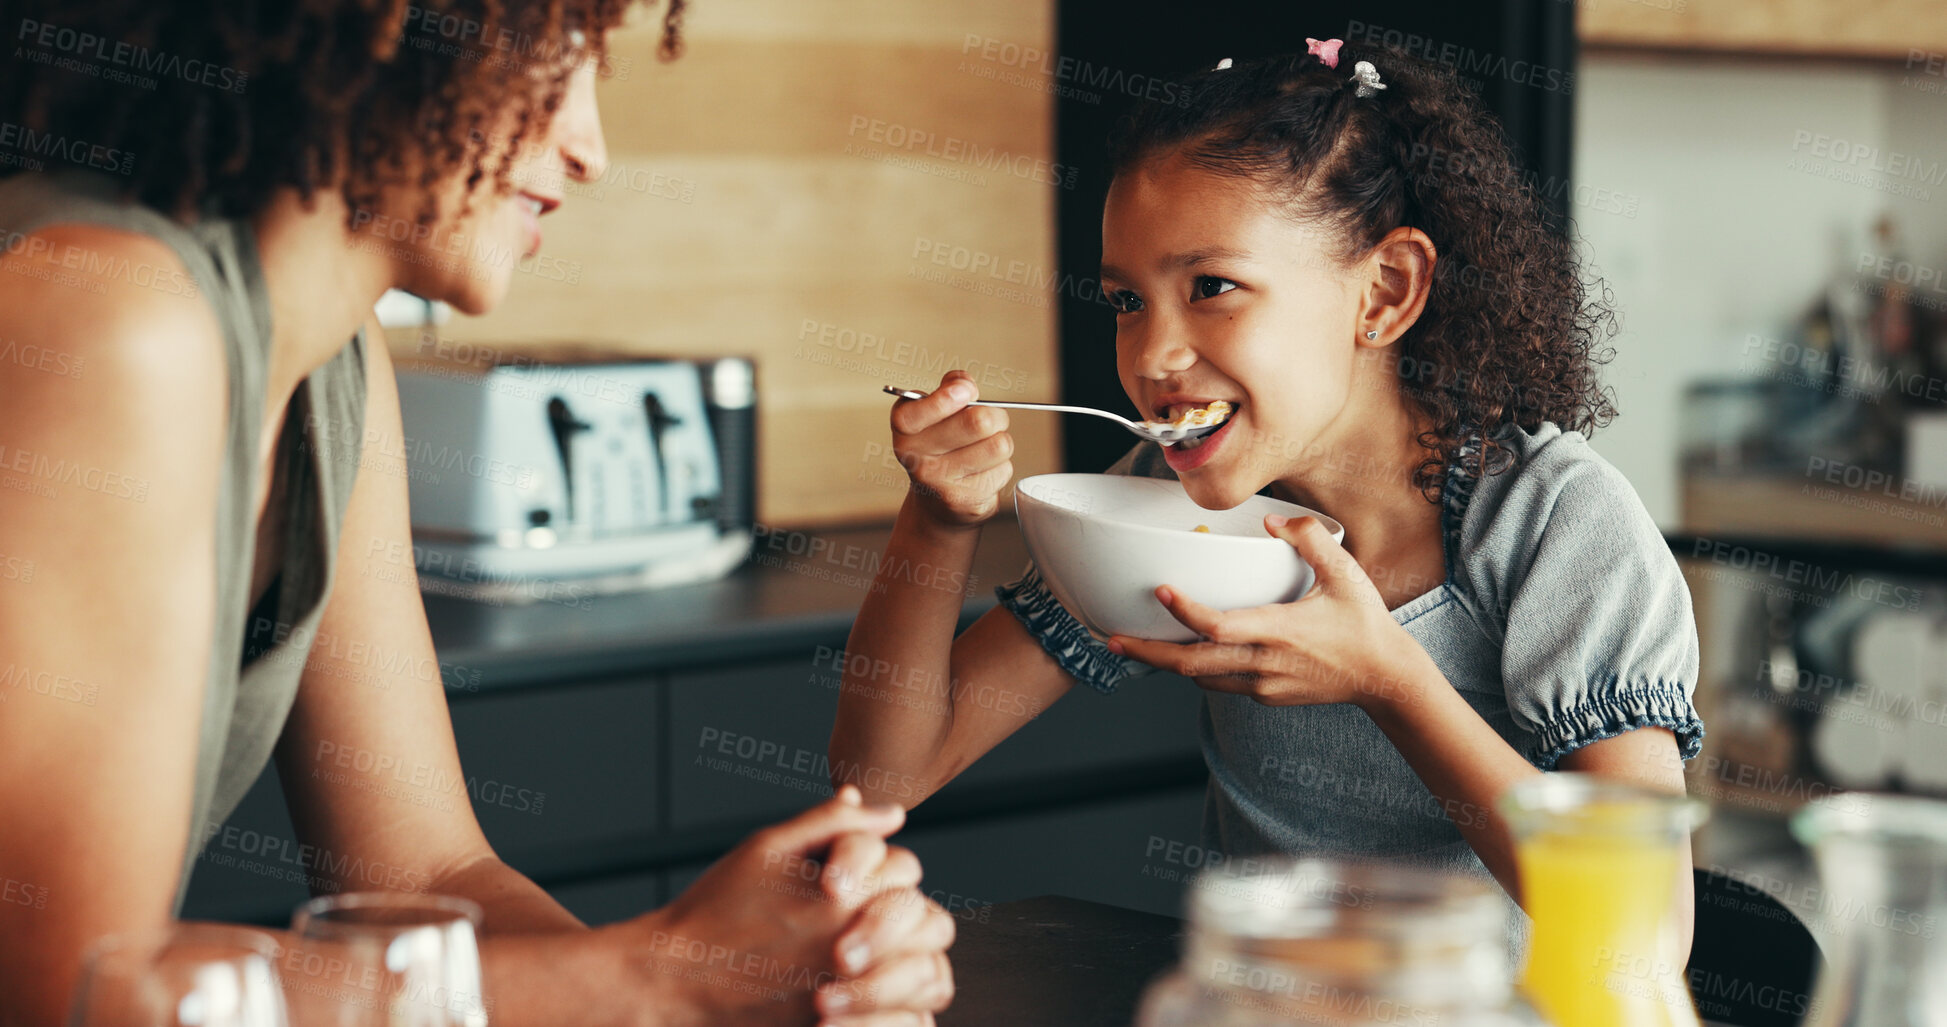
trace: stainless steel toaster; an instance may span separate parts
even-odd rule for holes
[[[504,363],[484,368],[408,366],[398,372],[416,556],[423,589],[496,601],[550,600],[701,580],[722,575],[742,562],[750,550],[755,514],[755,381],[750,360],[725,358],[701,361],[666,359],[603,363]]]

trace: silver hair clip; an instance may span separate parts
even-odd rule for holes
[[[1220,60],[1212,70],[1225,70],[1230,69],[1233,65],[1233,60],[1227,57]]]
[[[1375,67],[1369,61],[1359,61],[1355,65],[1351,81],[1356,83],[1355,97],[1360,98],[1367,98],[1388,87],[1381,80]]]

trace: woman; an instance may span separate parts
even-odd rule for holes
[[[0,903],[0,1022],[51,1025],[62,1018],[84,946],[101,935],[164,925],[176,912],[194,855],[274,752],[301,842],[387,868],[410,887],[471,898],[485,909],[482,955],[495,1023],[802,1022],[815,1009],[835,1023],[925,1023],[950,997],[951,918],[917,893],[918,860],[882,840],[902,822],[897,808],[861,805],[856,789],[745,842],[667,908],[592,931],[494,855],[466,803],[420,802],[338,767],[334,754],[360,750],[408,762],[434,781],[461,778],[440,680],[402,670],[379,687],[319,635],[409,656],[388,666],[436,667],[419,593],[381,561],[409,546],[405,468],[396,465],[400,419],[390,360],[369,312],[384,290],[398,287],[478,315],[498,303],[568,182],[599,179],[606,158],[593,90],[607,32],[630,6],[623,0],[321,0],[250,7],[35,0],[11,30],[18,48],[0,83],[7,165],[0,189],[0,299],[12,356],[0,363],[0,566],[25,570],[0,581],[0,877],[41,901]],[[786,996],[689,971],[691,951],[726,951],[791,969]],[[795,857],[828,861],[823,888],[803,889]],[[665,11],[664,57],[676,54],[682,1]],[[338,891],[372,886],[324,864],[315,869]]]

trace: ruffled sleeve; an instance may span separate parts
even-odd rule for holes
[[[1152,670],[1148,666],[1115,654],[1089,632],[1054,596],[1042,580],[1038,567],[1031,560],[1022,578],[995,589],[1000,604],[1009,610],[1065,671],[1078,680],[1104,693],[1111,693],[1122,680]]]
[[[1532,737],[1527,757],[1542,769],[1553,769],[1564,756],[1591,743],[1645,727],[1670,728],[1684,760],[1696,756],[1705,730],[1692,702],[1699,669],[1698,639],[1689,593],[1672,553],[1625,477],[1572,434],[1555,437],[1493,502],[1485,528],[1470,546],[1493,567],[1492,580],[1480,582],[1472,600],[1501,631],[1502,679],[1512,717]]]

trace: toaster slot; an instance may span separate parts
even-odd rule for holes
[[[663,506],[666,519],[672,522],[687,520],[689,515],[675,508],[675,499],[670,488],[669,460],[665,445],[665,436],[668,429],[682,423],[681,419],[670,413],[655,392],[645,392],[643,396],[650,446],[655,461],[659,499]]]
[[[562,466],[566,515],[565,520],[571,524],[577,522],[577,502],[573,453],[576,435],[592,430],[593,425],[576,417],[561,396],[550,398],[547,408],[550,425]]]

